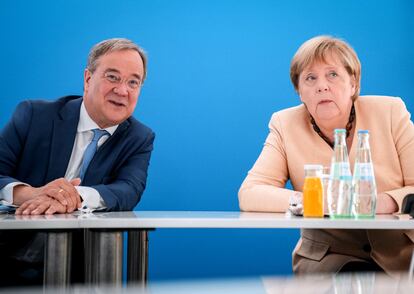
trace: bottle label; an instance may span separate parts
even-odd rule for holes
[[[350,167],[350,166],[349,162],[333,162],[331,166],[331,178],[334,179],[338,179],[342,176],[351,176]]]
[[[356,178],[365,179],[371,179],[374,175],[373,168],[371,163],[356,163],[355,170],[355,176]]]

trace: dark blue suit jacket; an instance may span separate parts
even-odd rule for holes
[[[21,181],[36,187],[42,186],[57,178],[64,177],[70,158],[76,134],[82,97],[76,96],[67,96],[54,101],[25,101],[19,104],[11,119],[0,134],[0,189],[12,182]],[[151,152],[153,148],[154,134],[150,129],[132,117],[130,117],[118,126],[117,130],[96,152],[85,174],[82,185],[92,187],[100,193],[109,211],[116,210],[132,210],[139,201],[145,188],[148,168]]]

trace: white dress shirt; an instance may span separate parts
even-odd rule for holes
[[[88,113],[83,102],[82,102],[80,110],[80,115],[75,139],[71,155],[64,178],[69,181],[79,177],[82,162],[84,153],[87,147],[93,138],[93,129],[100,128],[91,118]],[[102,209],[106,207],[104,202],[98,191],[90,187],[82,186],[76,186],[77,191],[81,196],[83,200],[82,204],[82,208],[92,210]],[[13,204],[13,189],[15,185],[27,184],[20,182],[14,182],[9,184],[0,190],[0,198],[4,200],[2,202],[5,204]],[[118,125],[103,129],[110,134],[102,136],[98,142],[98,149],[117,129]]]

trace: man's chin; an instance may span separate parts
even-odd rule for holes
[[[106,128],[121,124],[122,122],[126,120],[126,118],[122,117],[111,116],[110,119],[106,119],[106,120],[101,122],[102,125],[98,125],[102,128]]]

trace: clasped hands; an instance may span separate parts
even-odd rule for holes
[[[32,215],[47,214],[49,215],[57,213],[70,213],[81,207],[81,199],[79,194],[75,187],[76,186],[80,185],[80,179],[78,178],[69,181],[63,178],[59,178],[41,187],[34,187],[23,185],[14,186],[13,197],[13,203],[20,206],[16,210],[15,214],[20,215]]]

